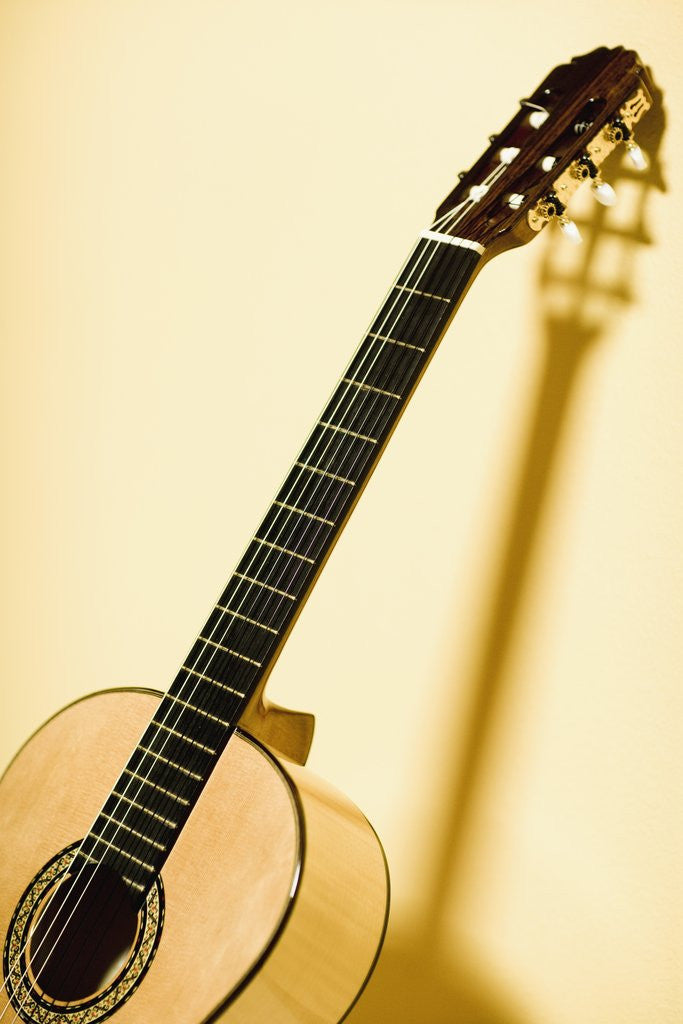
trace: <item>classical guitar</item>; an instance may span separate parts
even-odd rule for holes
[[[380,949],[388,913],[388,875],[380,842],[359,809],[303,768],[312,741],[314,718],[277,707],[264,698],[265,681],[300,611],[413,391],[475,275],[490,257],[533,239],[548,222],[557,221],[572,241],[578,234],[566,211],[574,191],[587,179],[600,201],[610,204],[615,195],[599,174],[604,159],[621,144],[637,167],[645,160],[634,139],[634,126],[651,104],[645,73],[634,51],[601,48],[553,70],[445,199],[428,229],[423,230],[166,695],[144,690],[105,691],[85,698],[53,717],[20,750],[0,781],[0,932],[3,941],[0,1024],[91,1024],[113,1017],[120,1024],[208,1024],[334,1024],[346,1015],[372,970]]]

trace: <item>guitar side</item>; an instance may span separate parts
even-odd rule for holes
[[[278,760],[254,738],[240,731],[232,739],[207,784],[164,869],[155,933],[140,937],[139,948],[155,949],[139,979],[132,978],[128,993],[109,986],[91,1006],[30,1010],[30,999],[25,1006],[28,1020],[68,1022],[77,1011],[83,1024],[113,1017],[121,1024],[156,1021],[161,1006],[166,1024],[335,1024],[344,1017],[362,989],[381,948],[388,911],[388,877],[382,847],[368,822],[353,804],[302,767]],[[92,811],[110,790],[124,759],[157,706],[161,695],[142,690],[116,690],[95,694],[73,704],[48,721],[19,752],[0,782],[0,833],[4,842],[0,867],[0,931],[4,939],[28,885],[57,854],[79,841],[89,828]],[[121,975],[131,977],[142,962],[131,956]],[[8,1003],[4,991],[0,996],[0,1016]]]

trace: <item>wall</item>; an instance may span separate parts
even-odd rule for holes
[[[455,179],[553,65],[601,44],[633,46],[652,67],[664,104],[640,133],[655,160],[641,180],[612,165],[621,204],[606,216],[587,200],[575,206],[587,242],[573,250],[554,232],[493,262],[479,278],[409,409],[278,664],[269,688],[276,700],[317,713],[318,727],[311,765],[358,801],[385,840],[395,896],[386,949],[375,978],[349,1019],[352,1024],[672,1024],[681,1019],[680,777],[682,559],[680,345],[681,216],[675,184],[681,157],[681,9],[671,1],[567,5],[438,2],[248,3],[73,0],[4,0],[0,8],[0,269],[2,512],[2,760],[55,709],[91,689],[129,683],[165,688],[407,250]]]

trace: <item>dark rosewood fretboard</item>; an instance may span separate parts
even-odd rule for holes
[[[474,274],[482,252],[480,245],[424,232],[404,266],[195,643],[82,846],[81,856],[95,862],[107,862],[122,874],[139,900],[162,866],[213,767],[262,677],[269,672],[283,642],[410,396]]]

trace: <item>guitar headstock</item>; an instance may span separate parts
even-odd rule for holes
[[[519,111],[501,132],[490,137],[490,146],[468,172],[461,173],[459,183],[440,206],[433,226],[441,232],[475,241],[485,248],[489,256],[529,241],[549,222],[557,220],[571,240],[581,240],[567,210],[572,197],[583,182],[590,180],[596,199],[610,206],[615,200],[614,191],[600,177],[600,165],[617,146],[624,146],[635,167],[645,168],[645,158],[634,138],[634,126],[652,104],[646,72],[635,52],[619,47],[612,49],[604,47],[555,68],[529,97],[520,101]]]

